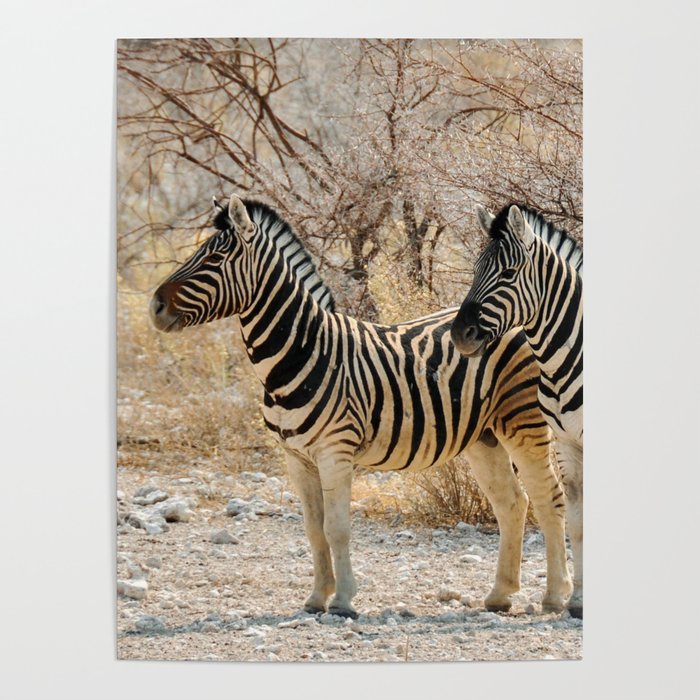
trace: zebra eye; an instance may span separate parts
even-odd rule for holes
[[[504,281],[508,282],[512,281],[516,278],[517,274],[517,268],[507,268],[501,272],[500,278]]]
[[[224,257],[221,253],[214,252],[209,254],[204,258],[203,263],[206,264],[219,264],[223,261]]]

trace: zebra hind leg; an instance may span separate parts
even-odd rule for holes
[[[326,612],[326,599],[335,591],[335,582],[329,545],[324,532],[324,504],[320,478],[316,466],[302,461],[288,452],[287,457],[288,473],[302,502],[305,528],[312,552],[314,575],[314,585],[312,593],[305,603],[304,610],[310,613]]]
[[[572,591],[572,584],[566,561],[565,499],[562,486],[553,467],[550,456],[550,430],[544,426],[540,429],[530,428],[517,434],[511,439],[504,438],[506,447],[518,469],[518,474],[524,485],[532,505],[535,517],[544,535],[547,564],[547,587],[542,602],[543,612],[562,612]]]
[[[498,560],[495,583],[485,599],[485,606],[489,611],[506,612],[510,610],[512,603],[512,595],[520,590],[522,542],[528,499],[513,471],[509,457],[504,448],[495,440],[491,431],[486,431],[485,435],[478,441],[469,446],[465,452],[475,479],[491,504],[498,523],[500,536]]]

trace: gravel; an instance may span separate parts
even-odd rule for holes
[[[118,531],[117,574],[117,646],[120,659],[150,659],[291,662],[385,661],[392,662],[545,659],[581,659],[582,622],[564,614],[542,614],[541,603],[546,581],[541,575],[545,562],[542,538],[538,531],[527,532],[523,550],[523,586],[509,614],[489,613],[482,602],[493,584],[498,550],[498,535],[464,523],[437,529],[393,525],[365,517],[360,503],[353,506],[351,553],[359,590],[353,602],[360,615],[355,621],[328,614],[310,615],[301,609],[312,588],[313,566],[301,516],[301,507],[286,479],[249,471],[235,476],[190,469],[174,475],[118,469],[119,509],[124,509]],[[389,489],[397,475],[359,475],[375,488]],[[149,504],[144,501],[164,493],[166,498]]]

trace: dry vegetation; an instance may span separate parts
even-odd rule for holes
[[[233,191],[268,201],[288,219],[314,254],[342,312],[387,323],[418,316],[460,301],[468,283],[470,266],[482,242],[471,214],[477,201],[495,209],[514,199],[536,207],[580,238],[582,226],[582,55],[579,41],[539,42],[188,39],[120,42],[118,53],[118,418],[119,464],[127,468],[176,471],[199,462],[216,471],[262,470],[273,475],[284,471],[282,452],[264,426],[260,410],[261,388],[251,372],[233,319],[172,336],[157,334],[148,321],[147,306],[151,289],[207,235],[210,196],[224,197]],[[431,524],[489,521],[491,512],[469,476],[464,459],[407,480],[403,494],[366,493],[359,482],[354,497],[364,499],[371,514],[392,517],[398,512]]]

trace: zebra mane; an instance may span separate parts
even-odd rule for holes
[[[319,274],[312,258],[300,239],[290,226],[273,208],[266,204],[253,199],[242,199],[251,220],[257,225],[258,229],[280,252],[295,277],[301,281],[309,293],[314,297],[321,308],[331,312],[335,310],[335,302],[331,292]],[[215,227],[220,230],[227,230],[232,226],[226,207],[217,212],[213,222]]]
[[[516,204],[536,236],[540,238],[562,258],[570,264],[582,277],[583,273],[583,250],[576,240],[565,230],[556,227],[539,213],[521,204]],[[490,228],[492,237],[499,238],[508,221],[508,212],[511,205],[506,205],[496,216]]]

